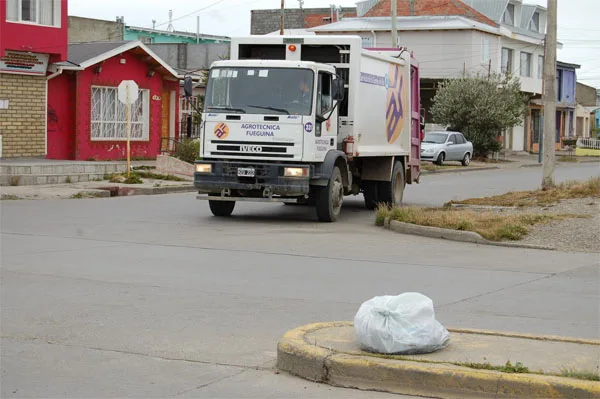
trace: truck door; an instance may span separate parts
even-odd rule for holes
[[[318,76],[316,106],[316,115],[329,119],[317,124],[315,132],[317,148],[317,154],[324,156],[330,149],[337,149],[338,121],[337,112],[332,112],[334,107],[334,103],[332,95],[333,76],[330,72],[320,71]]]

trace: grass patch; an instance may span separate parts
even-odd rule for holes
[[[560,184],[553,188],[546,190],[539,190],[511,192],[496,196],[466,199],[462,201],[450,201],[444,205],[447,206],[454,204],[482,205],[495,206],[516,206],[520,207],[529,206],[545,206],[553,204],[565,199],[583,198],[592,197],[600,197],[600,177],[595,177],[585,181],[571,181]]]
[[[92,198],[96,198],[100,197],[100,194],[99,193],[91,192],[80,192],[76,194],[75,194],[70,197],[72,199],[79,199]]]
[[[141,170],[154,170],[155,168],[154,166],[146,165],[140,165],[138,166],[132,167],[131,169],[136,171]]]
[[[376,224],[381,226],[388,217],[396,221],[425,226],[436,227],[454,230],[476,232],[486,239],[492,241],[501,241],[505,240],[514,241],[523,239],[529,232],[530,227],[537,224],[545,223],[552,220],[559,220],[568,217],[578,217],[574,215],[503,214],[491,211],[478,212],[464,209],[448,208],[425,208],[415,207],[389,208],[381,205],[376,212]]]
[[[530,372],[528,368],[524,366],[521,362],[516,362],[514,366],[509,360],[502,366],[496,366],[492,365],[488,362],[482,363],[474,363],[470,362],[464,363],[454,363],[457,365],[470,368],[477,369],[492,370],[499,371],[507,373],[528,373]]]
[[[170,174],[164,175],[166,174],[161,174],[150,172],[136,172],[136,174],[143,178],[159,180],[172,181],[185,181],[185,179]]]
[[[136,173],[130,173],[130,174],[129,178],[126,174],[119,174],[105,175],[105,179],[112,183],[135,184],[142,184],[143,182],[142,178]]]
[[[21,198],[15,195],[9,194],[3,194],[0,196],[0,200],[20,200]]]
[[[599,372],[574,370],[575,369],[561,369],[561,376],[566,377],[592,381],[600,381],[600,376]]]
[[[66,180],[65,178],[65,182],[66,184],[70,184],[72,183],[72,179],[71,176],[67,176]]]
[[[566,156],[562,155],[564,156],[559,156],[557,159],[558,162],[570,162],[577,163],[578,161],[576,157],[572,156]]]
[[[442,165],[442,166],[430,163],[422,163],[420,167],[422,171],[428,171],[432,172],[441,170],[454,169],[461,168],[464,166],[454,165]]]

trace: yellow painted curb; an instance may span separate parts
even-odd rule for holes
[[[600,398],[600,383],[555,376],[535,374],[514,374],[488,370],[477,370],[445,363],[434,363],[406,360],[388,359],[374,356],[345,354],[321,347],[316,343],[307,341],[306,334],[325,328],[351,326],[353,322],[333,322],[306,325],[287,332],[279,343],[277,368],[307,379],[342,387],[389,392],[408,395],[429,396],[452,399],[476,397],[485,398]],[[561,342],[580,343],[599,345],[600,341],[570,338],[510,333],[498,333],[486,330],[453,329],[454,332],[494,335],[531,339],[552,340]]]

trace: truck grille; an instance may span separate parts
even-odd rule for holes
[[[216,146],[216,151],[211,151],[211,155],[235,156],[246,157],[257,157],[280,158],[293,158],[295,154],[288,154],[288,149],[293,148],[295,143],[287,142],[257,142],[235,141],[220,141],[214,140],[210,143]]]

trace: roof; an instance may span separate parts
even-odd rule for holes
[[[130,51],[136,51],[144,53],[151,58],[147,61],[155,64],[157,69],[178,79],[183,79],[183,76],[178,73],[150,49],[140,41],[122,41],[120,42],[91,42],[70,44],[68,51],[68,61],[55,64],[59,69],[70,70],[82,70],[118,55]]]
[[[196,39],[196,33],[181,31],[173,31],[161,30],[149,28],[130,26],[126,26],[126,29],[139,32],[143,32],[151,34],[157,34],[174,36],[178,36]],[[217,40],[230,41],[230,38],[226,36],[221,36],[205,34],[199,34],[199,39],[210,39]]]
[[[397,31],[440,30],[478,30],[497,35],[499,35],[497,28],[460,16],[419,16],[415,17],[397,17]],[[339,32],[344,31],[348,32],[359,31],[389,31],[391,28],[391,17],[364,17],[362,18],[348,18],[341,21],[313,28],[309,31],[320,32]]]
[[[509,0],[460,0],[464,3],[481,13],[485,15],[494,21],[499,23],[501,20]]]
[[[578,69],[582,66],[578,64],[568,63],[560,61],[557,60],[556,64],[557,68],[559,67],[565,69]]]
[[[289,36],[287,35],[306,36],[310,36],[315,35],[315,33],[306,29],[284,29],[284,35]],[[280,35],[280,30],[276,30],[278,31],[271,32],[265,35],[273,36],[276,35]]]
[[[411,0],[397,0],[396,7],[398,16],[460,16],[472,19],[480,23],[492,26],[497,26],[496,22],[474,8],[465,3],[460,0],[437,0],[434,2],[430,0],[415,0],[411,6]],[[376,3],[363,15],[366,17],[387,17],[391,16],[391,0],[381,0]],[[367,3],[362,5],[361,10],[367,7],[372,3]]]

